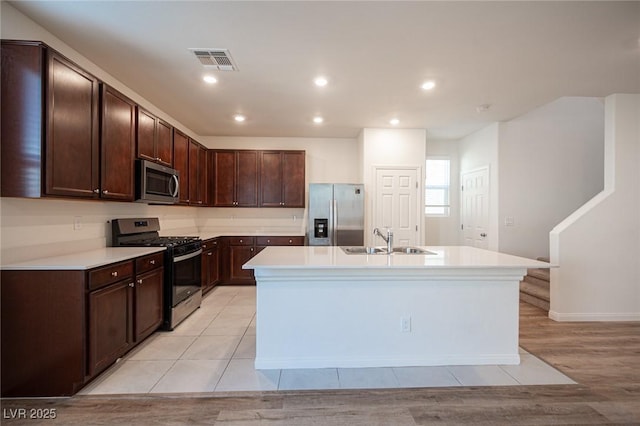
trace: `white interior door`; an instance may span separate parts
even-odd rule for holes
[[[392,228],[394,235],[394,246],[409,245],[416,245],[420,241],[418,237],[419,227],[418,218],[421,211],[419,203],[418,190],[418,169],[396,169],[376,168],[376,186],[375,190],[372,229],[378,227],[384,232],[384,228]],[[372,240],[372,245],[382,245],[385,243],[378,237]]]
[[[487,166],[473,171],[462,173],[461,179],[462,183],[462,225],[464,245],[487,249],[488,245],[489,211],[489,170]]]

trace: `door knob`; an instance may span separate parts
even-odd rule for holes
[[[485,237],[488,235],[485,233],[481,233],[480,235],[481,237]]]

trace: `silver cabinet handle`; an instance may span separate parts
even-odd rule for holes
[[[116,277],[118,276],[118,272],[117,271],[113,271],[111,274],[112,277]]]
[[[138,279],[137,282],[138,284],[142,284],[143,282],[143,280],[142,279]]]
[[[101,193],[100,192],[100,190],[98,189],[94,189],[93,192],[97,194]]]
[[[152,265],[155,265],[156,261],[155,263],[155,260],[150,260],[150,262],[148,262]]]
[[[136,285],[132,282],[133,283],[129,283],[128,286],[132,288]]]
[[[110,192],[107,190],[103,190],[103,194],[107,194]]]

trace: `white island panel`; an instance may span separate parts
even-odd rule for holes
[[[457,365],[500,364],[518,364],[518,330],[519,282],[526,273],[527,267],[549,267],[545,263],[467,247],[453,248],[426,248],[435,252],[430,258],[423,255],[346,255],[337,247],[312,248],[308,247],[266,248],[245,266],[254,269],[257,283],[257,304],[256,369]]]

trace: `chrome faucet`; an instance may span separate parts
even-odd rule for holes
[[[389,228],[387,228],[387,233],[386,237],[380,232],[379,228],[375,227],[373,231],[373,234],[378,236],[382,238],[387,244],[387,254],[391,254],[393,250],[393,231]]]

